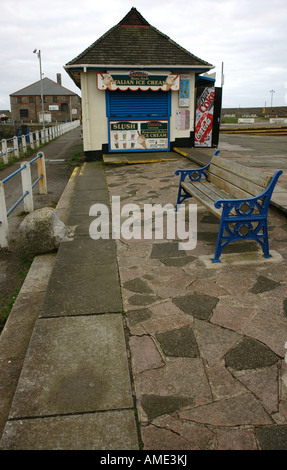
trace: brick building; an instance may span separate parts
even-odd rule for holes
[[[43,87],[44,109],[44,118],[45,122],[63,122],[78,119],[81,113],[81,98],[75,93],[69,90],[61,85],[61,74],[57,74],[57,83],[46,77],[42,79]],[[43,118],[41,96],[41,82],[40,80],[14,93],[10,94],[11,114],[12,121],[23,122],[42,122]]]

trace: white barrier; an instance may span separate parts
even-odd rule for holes
[[[287,124],[287,118],[270,118],[269,120],[270,124]]]
[[[238,121],[238,123],[249,123],[251,124],[255,122],[254,118],[239,118]]]
[[[9,248],[9,232],[8,217],[23,200],[24,204],[24,212],[31,212],[34,210],[33,191],[34,186],[39,183],[39,194],[47,194],[47,184],[46,175],[45,158],[44,153],[41,152],[29,162],[22,162],[20,168],[4,179],[0,183],[0,247],[5,248]],[[22,185],[22,195],[14,204],[7,212],[4,186],[3,185],[19,173],[21,173]],[[37,166],[38,176],[36,180],[32,183],[31,172],[31,164],[37,160]]]
[[[34,150],[35,148],[40,146],[40,144],[44,144],[72,130],[80,125],[80,121],[76,120],[71,122],[63,123],[43,129],[40,131],[34,131],[26,135],[22,135],[21,137],[14,136],[13,138],[7,139],[3,139],[1,143],[0,157],[5,165],[9,163],[9,157],[12,156],[19,158],[20,150],[27,154],[28,147]]]

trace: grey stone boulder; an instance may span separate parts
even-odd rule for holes
[[[21,240],[24,246],[25,250],[36,255],[55,251],[58,249],[60,242],[70,237],[70,229],[61,221],[57,212],[55,209],[48,207],[43,207],[45,208],[37,209],[26,216],[20,225],[20,234]]]

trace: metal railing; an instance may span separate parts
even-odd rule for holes
[[[10,156],[14,156],[19,159],[20,154],[20,150],[27,154],[27,150],[29,147],[34,150],[40,147],[41,144],[47,143],[63,134],[72,130],[80,125],[80,121],[76,120],[71,122],[63,123],[40,130],[33,131],[21,136],[15,136],[9,139],[3,139],[1,142],[0,157],[0,161],[2,160],[4,164],[8,164]]]
[[[19,205],[23,200],[24,206],[24,212],[31,212],[34,210],[33,189],[39,183],[39,194],[47,194],[47,183],[46,174],[45,157],[43,152],[37,154],[37,156],[28,162],[22,162],[20,168],[1,181],[0,182],[0,247],[5,248],[9,248],[9,232],[8,217]],[[18,199],[7,212],[4,185],[19,173],[21,174],[22,186],[23,195]],[[38,175],[36,180],[32,183],[31,169],[31,165],[37,161],[37,171]]]

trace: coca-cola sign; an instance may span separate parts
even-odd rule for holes
[[[212,137],[213,119],[214,103],[215,91],[214,87],[206,87],[198,95],[196,102],[195,125],[195,143],[194,141],[196,147],[212,147]]]

